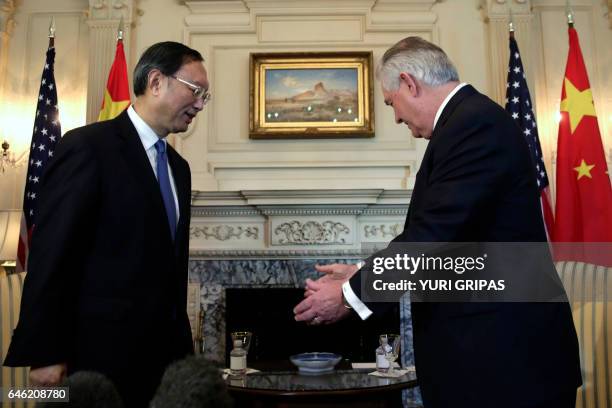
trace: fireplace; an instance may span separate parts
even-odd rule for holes
[[[383,247],[403,229],[411,190],[383,190],[377,189],[339,190],[273,190],[218,192],[193,192],[192,219],[190,229],[189,281],[199,283],[201,290],[200,300],[205,313],[203,335],[204,339],[203,354],[210,359],[224,363],[231,344],[227,340],[232,330],[252,330],[255,336],[249,359],[285,359],[292,353],[308,351],[335,351],[354,361],[373,361],[378,334],[390,331],[404,333],[403,364],[413,364],[411,340],[410,304],[404,300],[398,307],[399,311],[383,317],[377,316],[362,323],[356,316],[335,326],[311,327],[294,322],[292,310],[302,297],[304,282],[307,278],[316,279],[319,275],[314,268],[314,264],[355,263],[367,257],[375,247]],[[291,340],[281,347],[271,345],[283,330],[290,331]]]
[[[225,299],[226,345],[225,349],[226,364],[231,346],[230,332],[247,330],[253,333],[249,354],[249,362],[287,361],[290,355],[304,352],[321,351],[337,353],[353,362],[374,361],[374,349],[378,346],[378,334],[398,331],[400,326],[399,315],[399,307],[396,305],[392,312],[378,319],[369,319],[363,322],[354,313],[347,319],[333,325],[309,326],[302,322],[295,322],[292,309],[303,297],[303,288],[227,288]]]

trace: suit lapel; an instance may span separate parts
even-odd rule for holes
[[[158,182],[148,157],[136,130],[128,116],[127,111],[123,111],[115,120],[119,128],[119,132],[120,136],[124,141],[122,152],[126,163],[129,168],[132,175],[138,180],[138,184],[150,199],[150,204],[154,207],[153,211],[158,213],[159,219],[164,221],[167,226],[167,217]],[[167,231],[168,239],[171,240],[169,228],[163,230]]]
[[[432,134],[431,140],[435,140],[435,136],[446,123],[452,114],[465,98],[472,95],[477,93],[476,89],[469,85],[465,85],[449,100],[447,104],[444,108],[439,118],[435,128]]]
[[[466,85],[459,90],[449,101],[442,111],[432,135],[431,139],[428,143],[420,166],[415,179],[415,184],[406,219],[404,228],[408,227],[410,220],[411,209],[418,205],[421,191],[424,187],[425,182],[428,178],[431,166],[430,164],[432,151],[435,149],[435,145],[437,138],[435,137],[444,126],[452,114],[464,99],[478,92],[470,85]]]

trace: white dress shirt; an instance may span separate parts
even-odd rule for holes
[[[138,114],[134,109],[132,105],[130,105],[127,111],[127,113],[137,132],[151,165],[156,178],[157,178],[157,151],[154,145],[160,138],[153,130]],[[177,222],[178,222],[180,213],[175,183],[171,167],[168,161],[168,170],[171,187],[175,205]],[[166,146],[167,148],[167,141],[162,139]]]
[[[343,295],[347,302],[355,311],[360,317],[363,320],[367,319],[373,312],[358,298],[352,289],[349,282],[347,280],[342,286]],[[438,109],[435,116],[432,131],[437,124],[442,112],[452,97],[463,87],[467,85],[466,83],[460,83],[447,95]],[[359,262],[357,265],[360,270],[364,266],[364,262]]]

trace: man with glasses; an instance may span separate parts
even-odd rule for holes
[[[82,127],[69,132],[62,138],[43,177],[41,194],[23,293],[20,318],[4,364],[12,366],[31,366],[30,378],[33,385],[52,386],[59,384],[67,374],[81,370],[100,371],[115,383],[127,407],[147,407],[167,364],[193,352],[190,328],[186,312],[187,275],[191,182],[189,164],[164,140],[169,133],[184,132],[210,99],[209,84],[201,53],[180,43],[164,42],[153,45],[143,53],[134,71],[135,103],[114,119]]]

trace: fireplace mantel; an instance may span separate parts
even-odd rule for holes
[[[201,307],[204,313],[203,344],[202,353],[208,358],[221,362],[226,359],[226,290],[233,288],[301,288],[307,278],[315,279],[319,276],[313,265],[338,262],[355,263],[364,258],[379,246],[384,246],[402,231],[412,190],[356,189],[296,190],[249,190],[214,192],[195,191],[192,195],[192,216],[190,230],[189,281],[199,283]],[[407,300],[400,303],[400,332],[405,333],[402,360],[404,364],[413,365],[410,310]],[[258,307],[246,303],[244,307]]]
[[[221,192],[207,192],[197,191],[192,194],[192,218],[190,230],[190,254],[192,259],[298,258],[357,257],[363,254],[362,245],[388,242],[401,232],[412,190],[355,189],[335,190],[248,190]]]

